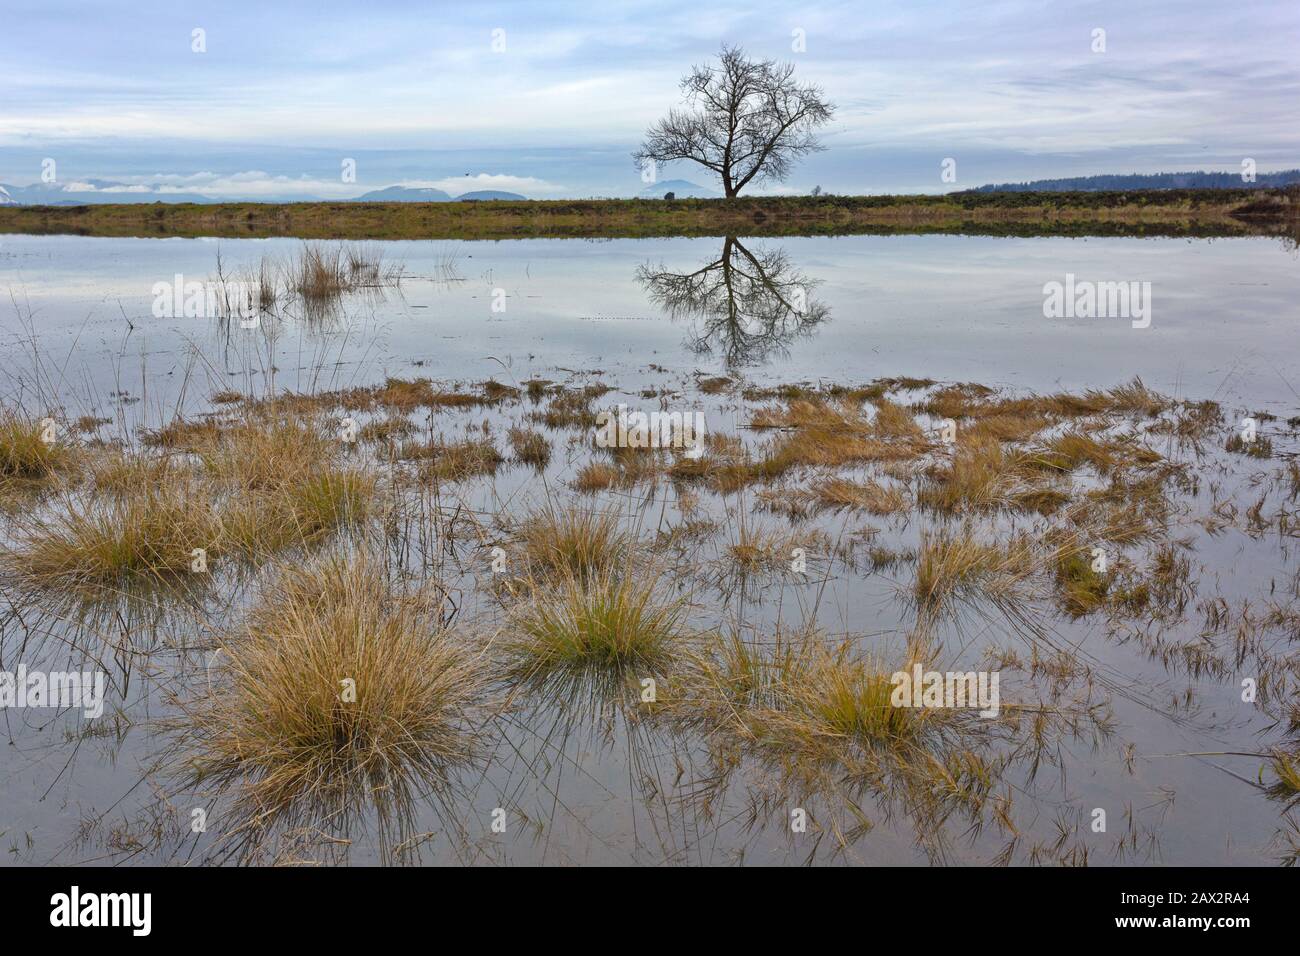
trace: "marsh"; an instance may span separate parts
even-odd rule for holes
[[[1003,238],[948,236],[739,237],[374,243],[5,236],[0,271],[9,309],[4,326],[3,664],[105,675],[104,715],[8,708],[0,795],[13,862],[930,862],[1274,864],[1296,859],[1295,776],[1300,582],[1294,555],[1299,366],[1293,345],[1300,258],[1284,239]],[[1153,319],[1044,317],[1045,282],[1132,274],[1135,261],[1152,284]],[[891,707],[891,674],[990,673],[998,710]],[[698,449],[599,442],[598,422],[621,406],[705,423]],[[158,317],[154,287],[224,281],[260,290],[256,326],[225,310]],[[1110,832],[1089,828],[1095,807],[1109,808]]]

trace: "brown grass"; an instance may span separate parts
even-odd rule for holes
[[[224,636],[216,669],[185,708],[181,785],[209,788],[232,795],[232,810],[223,828],[228,838],[252,842],[277,826],[309,825],[346,836],[349,822],[362,810],[374,809],[381,831],[380,847],[387,851],[392,833],[403,834],[419,797],[446,789],[448,769],[470,759],[475,744],[465,718],[485,682],[478,658],[443,626],[439,594],[433,585],[414,593],[394,590],[384,566],[363,554],[330,554],[301,569],[286,569],[264,592],[244,623]]]
[[[857,482],[839,478],[825,480],[814,485],[812,491],[819,505],[827,509],[860,511],[879,516],[884,516],[898,513],[906,509],[908,502],[905,493],[896,487],[883,485],[874,481]]]
[[[57,440],[57,433],[50,435],[43,421],[27,418],[10,411],[0,412],[0,480],[41,481],[72,470],[75,463],[75,456],[70,446]],[[47,436],[55,439],[47,442]]]
[[[545,468],[551,457],[551,443],[541,432],[518,427],[512,427],[507,431],[507,436],[517,461],[530,465],[539,471]]]
[[[492,440],[471,438],[449,441],[440,438],[426,443],[407,443],[400,446],[398,456],[405,460],[418,460],[420,464],[420,476],[422,481],[462,481],[477,477],[493,475],[506,462]]]
[[[623,528],[619,516],[615,512],[593,510],[577,506],[562,506],[548,500],[543,506],[531,512],[520,522],[517,539],[526,555],[530,572],[540,577],[570,577],[582,581],[596,576],[616,574],[629,560],[633,552],[633,539]]]
[[[161,474],[157,484],[136,484],[129,493],[91,496],[68,495],[47,511],[21,519],[15,530],[13,546],[0,551],[0,558],[7,570],[31,587],[94,598],[105,596],[122,587],[170,583],[190,573],[194,549],[203,549],[214,559],[222,549],[222,523],[214,503],[204,487],[185,474]]]
[[[996,604],[1019,601],[1023,596],[1023,586],[1038,566],[1039,560],[1030,544],[1024,539],[1014,540],[1004,545],[979,541],[968,528],[960,531],[922,532],[913,592],[918,607],[928,615],[933,615],[949,607],[953,600],[972,602],[987,601]]]

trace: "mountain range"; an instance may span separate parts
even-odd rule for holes
[[[429,202],[498,200],[511,201],[524,201],[528,197],[515,193],[497,190],[482,190],[468,192],[455,197],[439,189],[428,187],[415,187],[391,186],[384,189],[367,192],[350,201],[367,202]]]
[[[75,205],[117,203],[148,203],[153,202],[206,204],[229,201],[253,201],[212,197],[197,193],[166,191],[152,185],[131,185],[107,180],[89,179],[71,183],[37,183],[26,186],[17,186],[0,183],[0,205]],[[442,190],[426,187],[408,187],[399,185],[371,191],[345,201],[376,202],[439,202],[501,200],[524,201],[526,197],[517,193],[495,190],[472,191],[454,197]],[[326,201],[311,196],[294,201]]]
[[[968,191],[977,193],[1043,191],[1080,191],[1237,188],[1275,188],[1300,182],[1300,168],[1272,173],[1258,173],[1252,182],[1244,182],[1240,173],[1195,171],[1171,173],[1099,175],[984,185]],[[156,184],[129,184],[108,180],[88,179],[70,183],[36,183],[24,187],[0,183],[0,206],[25,205],[69,205],[158,202],[207,204],[221,202],[253,201],[280,202],[286,200],[270,198],[213,197],[194,192],[163,191],[167,188]],[[454,196],[438,188],[392,185],[340,201],[371,202],[527,201],[522,194],[498,190],[477,190]],[[662,199],[670,192],[676,198],[719,198],[718,192],[686,180],[672,179],[648,185],[636,195],[641,199]],[[291,201],[304,202],[330,201],[315,197],[298,197]]]

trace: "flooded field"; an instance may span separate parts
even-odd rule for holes
[[[1280,865],[1300,855],[1300,568],[1297,564],[1300,254],[1281,239],[1028,239],[939,236],[356,243],[2,236],[0,240],[0,506],[0,673],[6,745],[0,760],[0,829],[10,863],[923,863]]]

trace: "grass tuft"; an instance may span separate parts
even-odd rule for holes
[[[584,582],[572,577],[564,578],[554,590],[540,590],[526,609],[516,617],[514,634],[504,646],[510,680],[561,693],[576,687],[595,685],[608,693],[635,679],[664,676],[686,639],[685,608],[679,601],[660,602],[643,576],[603,574]]]
[[[580,581],[618,573],[627,563],[633,551],[632,538],[621,527],[617,513],[592,510],[577,506],[561,507],[550,501],[527,515],[520,524],[518,538],[527,556],[530,572],[540,577],[571,577]]]
[[[363,809],[374,808],[381,830],[403,831],[419,796],[445,788],[448,769],[471,758],[474,745],[464,718],[483,684],[478,658],[442,625],[438,596],[428,589],[412,594],[393,589],[383,565],[363,554],[330,554],[302,569],[287,569],[264,593],[244,624],[223,639],[217,669],[203,694],[187,706],[185,774],[191,787],[201,784],[234,793],[230,832],[246,835],[281,824],[313,825],[331,833],[347,833],[347,822]]]
[[[40,481],[71,469],[75,457],[69,447],[57,441],[46,441],[49,435],[45,424],[21,416],[11,411],[0,412],[0,479]]]

